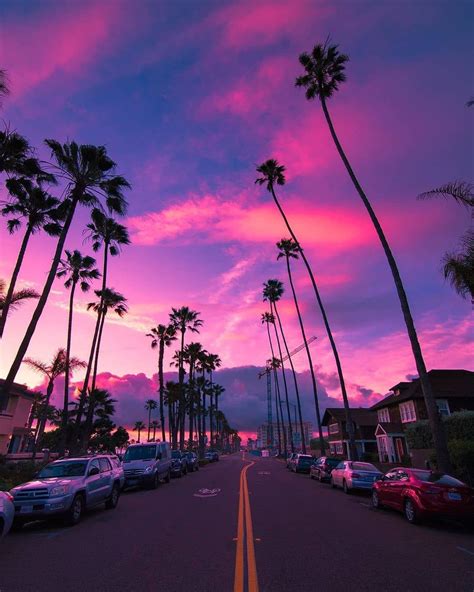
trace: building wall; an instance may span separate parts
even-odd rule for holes
[[[32,405],[32,400],[26,397],[11,395],[9,401],[8,405],[4,413],[0,414],[0,454],[4,455],[7,453],[10,440],[14,428],[23,428],[27,426],[28,420]]]

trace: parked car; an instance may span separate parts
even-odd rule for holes
[[[191,472],[198,471],[199,469],[199,460],[197,455],[193,452],[188,452],[184,453],[185,459],[186,457],[187,470]]]
[[[293,460],[297,457],[297,453],[290,453],[287,457],[286,461],[286,465],[287,469],[291,469],[291,464]]]
[[[117,506],[120,494],[120,481],[114,472],[110,460],[104,455],[90,457],[69,458],[55,461],[45,466],[38,474],[36,479],[13,488],[11,492],[15,508],[14,526],[20,527],[25,523],[33,520],[44,519],[54,516],[63,515],[67,524],[74,525],[79,522],[85,510],[104,502],[107,509],[112,509]]]
[[[297,454],[295,458],[292,459],[290,466],[290,468],[293,472],[298,473],[298,472],[309,473],[311,465],[313,462],[313,457],[310,455],[301,454]]]
[[[6,492],[0,491],[0,538],[6,535],[9,531],[12,525],[14,519],[15,509],[13,502],[13,497],[10,493]]]
[[[115,477],[119,479],[120,485],[121,490],[125,487],[125,477],[123,465],[121,460],[118,455],[107,455],[112,465]]]
[[[474,520],[474,490],[461,481],[449,475],[426,470],[406,468],[395,468],[384,475],[382,479],[373,484],[372,495],[372,503],[375,508],[380,508],[385,506],[393,508],[404,513],[406,519],[413,524],[419,522],[424,518],[442,516]]]
[[[188,467],[187,466],[187,461],[185,453],[184,453],[179,450],[173,450],[171,453],[171,475],[174,476],[181,477],[187,474]]]
[[[217,451],[213,450],[210,450],[205,453],[205,459],[206,459],[210,462],[215,462],[219,461],[219,455]]]
[[[326,481],[330,481],[331,472],[343,459],[332,457],[322,456],[317,459],[313,463],[310,468],[310,479],[317,479],[321,482]]]
[[[373,464],[369,463],[353,461],[341,461],[332,471],[330,477],[330,481],[333,488],[342,487],[345,493],[348,494],[353,490],[357,489],[364,490],[370,490],[374,482],[382,478],[383,474]]]
[[[142,487],[150,487],[156,489],[161,481],[170,482],[172,467],[172,463],[170,447],[167,442],[161,442],[159,443],[152,442],[129,445],[123,459],[123,466],[125,478],[125,488],[137,486]]]

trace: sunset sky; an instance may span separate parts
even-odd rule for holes
[[[452,180],[472,180],[474,109],[464,105],[474,93],[472,28],[473,6],[471,2],[366,2],[270,1],[228,2],[207,0],[66,2],[17,0],[0,7],[0,68],[7,69],[11,90],[0,115],[29,140],[46,160],[43,138],[106,145],[120,172],[131,182],[126,219],[133,243],[111,261],[109,284],[129,298],[130,313],[123,319],[108,319],[101,353],[101,384],[119,398],[117,422],[128,424],[146,417],[142,402],[155,394],[157,358],[145,334],[153,325],[166,322],[170,308],[186,305],[200,312],[205,325],[195,339],[222,358],[224,370],[215,376],[227,389],[221,404],[233,426],[249,434],[266,418],[265,385],[255,375],[270,354],[260,315],[267,309],[261,298],[262,283],[271,277],[287,281],[284,263],[276,260],[275,242],[288,235],[265,188],[254,185],[256,165],[273,156],[287,167],[287,185],[279,190],[280,198],[312,263],[340,351],[352,405],[369,406],[396,383],[416,373],[394,287],[380,243],[335,150],[318,102],[308,102],[293,81],[301,72],[297,55],[330,36],[351,58],[347,68],[348,81],[329,103],[336,129],[386,231],[404,279],[428,368],[473,368],[471,303],[459,297],[441,276],[442,254],[455,248],[471,222],[468,212],[451,201],[417,201],[417,194]],[[297,262],[294,273],[309,334],[319,337],[312,348],[324,407],[342,404],[329,344],[303,267]],[[27,355],[47,361],[65,341],[68,292],[58,279]],[[39,234],[30,243],[19,284],[41,290],[56,241]],[[2,345],[2,376],[6,375],[35,305],[27,304],[10,318]],[[85,308],[94,296],[78,295],[72,353],[87,359],[95,319]],[[4,222],[1,228],[0,277],[9,280],[23,232],[8,236]],[[286,293],[280,308],[291,348],[302,343],[291,298]],[[83,209],[76,217],[66,247],[92,253],[83,233],[89,214]],[[304,384],[305,419],[315,422],[305,356],[300,353],[294,360]],[[42,379],[23,367],[16,379],[36,388]]]

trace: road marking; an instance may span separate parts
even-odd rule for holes
[[[261,475],[269,475],[272,473],[268,471],[259,471],[258,474]]]
[[[474,556],[474,552],[467,549],[463,547],[457,546],[457,549],[466,553],[470,554],[470,555]]]
[[[242,469],[240,475],[239,509],[238,516],[237,541],[236,557],[234,581],[234,592],[244,592],[244,534],[246,541],[247,572],[248,592],[259,592],[254,543],[253,528],[247,478],[246,474],[248,470],[256,462],[251,462]],[[246,532],[244,533],[244,526]]]
[[[215,497],[222,490],[218,488],[212,489],[210,489],[203,488],[198,490],[198,493],[193,494],[195,498],[196,497],[204,498],[211,497]]]

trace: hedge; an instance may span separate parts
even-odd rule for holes
[[[474,411],[463,411],[454,413],[447,417],[443,417],[443,423],[445,427],[448,442],[454,440],[471,442],[474,441]],[[406,429],[406,436],[408,444],[411,449],[426,449],[434,447],[429,421],[425,420],[414,423]]]

